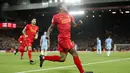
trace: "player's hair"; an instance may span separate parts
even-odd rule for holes
[[[37,18],[32,18],[31,21],[34,19],[35,19]]]
[[[68,6],[64,3],[59,3],[58,5],[58,9],[60,9],[60,7],[65,6],[67,7]]]
[[[59,6],[57,8],[59,12],[60,8],[66,8],[67,10],[67,5],[65,3],[61,3],[57,5]]]

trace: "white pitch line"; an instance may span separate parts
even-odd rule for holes
[[[42,71],[53,70],[66,68],[75,67],[75,65],[71,65],[69,66],[65,66],[52,68],[40,69],[34,70],[30,70],[26,71],[16,72],[17,73],[26,73],[35,72]],[[130,60],[130,58],[122,58],[124,59],[120,59],[110,60],[98,62],[95,62],[86,64],[82,64],[83,66],[96,64],[106,63],[113,62],[121,61],[126,60]]]

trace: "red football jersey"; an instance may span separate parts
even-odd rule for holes
[[[26,37],[23,35],[21,35],[18,40],[19,43],[23,45],[26,45]],[[20,43],[21,42],[23,43]]]
[[[58,29],[59,33],[58,38],[68,38],[66,39],[71,38],[71,32],[70,34],[71,30],[71,22],[75,21],[74,20],[74,19],[69,13],[63,14],[65,13],[59,13],[55,15],[54,15],[52,20],[52,24],[56,25]]]
[[[28,24],[25,26],[26,34],[27,35],[29,36],[27,37],[33,40],[35,36],[39,29],[38,26],[30,24]]]

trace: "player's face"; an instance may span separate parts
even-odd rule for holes
[[[99,38],[96,39],[99,40]]]
[[[30,22],[35,25],[36,23],[36,19],[34,19]]]

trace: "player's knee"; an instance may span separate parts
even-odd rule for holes
[[[78,56],[78,54],[75,49],[71,49],[70,51],[69,49],[69,53],[74,57],[74,56]]]
[[[60,59],[60,62],[65,62],[65,59]]]
[[[78,56],[78,55],[79,54],[76,53],[72,54],[73,57]]]
[[[65,62],[66,58],[65,60],[65,57],[61,57],[60,60],[60,62]]]
[[[74,56],[78,56],[78,54],[75,50],[74,52],[70,54],[73,56],[74,58]]]
[[[27,52],[27,49],[25,49],[24,52]]]
[[[32,47],[30,46],[28,46],[28,50],[32,50]]]

